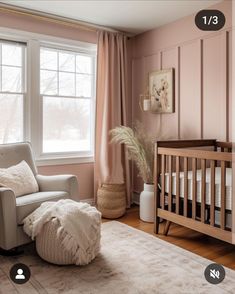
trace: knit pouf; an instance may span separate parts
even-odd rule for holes
[[[60,223],[57,218],[53,218],[48,222],[44,225],[42,231],[37,235],[36,240],[36,248],[37,252],[41,258],[48,262],[59,265],[64,265],[75,264],[75,261],[74,261],[71,253],[65,250],[60,241],[57,235],[57,232],[60,227]]]

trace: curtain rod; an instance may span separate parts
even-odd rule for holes
[[[40,20],[58,24],[75,28],[79,28],[85,30],[93,32],[97,32],[99,30],[103,30],[116,33],[121,33],[130,36],[130,35],[125,32],[120,31],[103,26],[97,25],[83,21],[76,20],[71,18],[68,18],[49,13],[46,13],[31,9],[23,8],[20,7],[15,5],[11,5],[3,3],[0,2],[0,12],[4,12],[18,15],[27,16]]]

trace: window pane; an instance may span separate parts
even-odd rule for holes
[[[53,95],[57,94],[57,72],[44,70],[41,70],[41,90],[40,89],[41,94]]]
[[[14,67],[2,66],[2,91],[17,92],[21,92],[22,88],[22,79],[21,68]]]
[[[59,75],[59,95],[63,96],[75,96],[75,74],[71,73],[64,73],[60,72]]]
[[[90,75],[78,74],[76,76],[76,96],[81,97],[91,97],[91,77]]]
[[[64,53],[59,53],[59,70],[64,71],[75,72],[75,55],[68,53],[66,53],[62,52]]]
[[[4,44],[3,42],[2,47],[2,64],[7,65],[23,66],[22,65],[22,47],[16,46],[18,45],[14,45]]]
[[[90,100],[78,99],[63,98],[49,97],[43,97],[43,152],[49,153],[58,152],[81,151],[89,151],[91,148],[91,129],[90,120],[91,122]]]
[[[1,108],[0,123],[0,143],[7,143],[18,142],[23,140],[23,95],[1,94],[0,95],[0,104]]]
[[[57,61],[58,55],[57,51],[48,49],[41,48],[40,53],[40,67],[41,69],[56,70],[58,69],[58,65]]]
[[[87,56],[77,55],[76,58],[76,72],[80,73],[84,73],[91,74],[92,72],[92,62],[91,57]]]

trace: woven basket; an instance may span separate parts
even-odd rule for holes
[[[102,213],[102,217],[110,219],[115,219],[120,217],[124,215],[126,211],[126,193],[125,184],[102,184],[97,193],[97,206],[98,210]]]

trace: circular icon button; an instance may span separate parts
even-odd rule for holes
[[[24,264],[20,263],[18,263],[13,266],[10,271],[10,277],[13,282],[17,284],[22,284],[26,283],[30,279],[31,273],[29,267]]]
[[[208,265],[205,270],[204,273],[206,279],[209,283],[214,284],[218,284],[222,282],[224,280],[225,276],[225,271],[222,265],[214,263]]]

